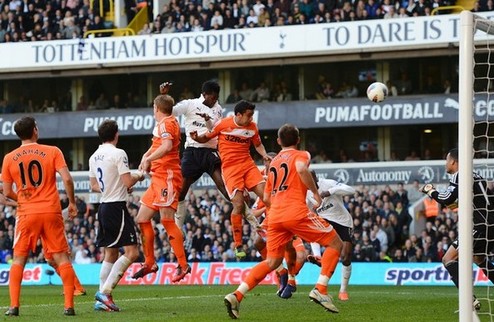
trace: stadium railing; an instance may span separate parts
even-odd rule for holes
[[[442,6],[435,8],[431,11],[431,15],[435,15],[442,11],[448,11],[451,13],[456,14],[466,9],[462,6],[458,5],[452,5],[450,6]]]
[[[113,0],[91,0],[90,3],[90,9],[94,11],[94,5],[96,1],[98,1],[99,9],[99,15],[105,19],[105,21],[115,21],[114,2]],[[108,1],[109,5],[108,11],[105,11],[105,9],[104,5],[105,1]]]
[[[132,20],[128,25],[127,28],[129,28],[133,30],[136,34],[141,30],[144,25],[144,24],[148,23],[148,7],[146,6],[140,9]]]
[[[93,35],[101,33],[103,33],[107,34],[112,33],[112,36],[131,36],[135,35],[135,33],[133,29],[129,28],[115,28],[111,29],[102,29],[86,31],[83,37],[87,39],[89,35]]]

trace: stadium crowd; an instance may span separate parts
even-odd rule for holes
[[[429,218],[424,229],[418,234],[410,234],[410,225],[413,214],[408,213],[408,206],[419,200],[424,195],[419,191],[418,182],[407,190],[399,183],[395,190],[388,186],[381,187],[373,186],[358,186],[354,197],[346,196],[344,201],[354,220],[354,230],[353,234],[354,248],[352,261],[357,262],[440,262],[451,241],[455,239],[457,232],[457,213],[447,208],[439,209],[436,217]],[[198,192],[190,190],[187,199],[187,218],[183,228],[185,238],[184,242],[189,262],[236,261],[230,218],[232,207],[216,190]],[[72,250],[73,262],[79,264],[101,262],[103,253],[94,244],[99,224],[97,217],[97,204],[87,203],[83,198],[77,197],[78,216],[72,221],[67,221],[65,227],[68,240]],[[11,261],[16,207],[0,205],[0,264]],[[164,229],[157,216],[153,222],[155,233],[155,256],[158,262],[172,262],[176,261]],[[257,233],[248,223],[244,222],[243,229],[244,248],[248,255],[245,261],[260,261],[261,257],[252,243]],[[127,205],[131,215],[136,216],[140,204],[138,195],[129,195]],[[45,262],[40,243],[37,250],[30,255],[30,262],[36,263]],[[63,207],[69,203],[62,193],[61,202]]]
[[[455,0],[419,0],[415,1],[405,0],[332,1],[314,0],[274,0],[198,1],[191,1],[171,0],[163,6],[161,13],[155,17],[151,17],[138,34],[143,35],[151,34],[246,28],[292,25],[374,19],[401,18],[430,15],[432,10],[440,6],[454,5]],[[0,42],[18,42],[65,39],[81,38],[86,31],[106,29],[113,27],[112,22],[103,20],[109,7],[109,1],[103,1],[103,10],[99,10],[99,1],[94,1],[93,7],[90,0],[0,0]],[[152,2],[129,0],[124,2],[128,22],[143,5],[151,6]],[[494,9],[493,0],[478,0],[473,11],[489,11]],[[105,37],[112,33],[96,33],[95,37]]]

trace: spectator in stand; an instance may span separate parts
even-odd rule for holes
[[[89,26],[89,31],[100,30],[106,29],[104,23],[102,19],[99,15],[95,15],[97,16],[94,16],[94,19]],[[107,35],[107,34],[103,32],[99,32],[94,34],[95,37],[103,37]]]
[[[149,23],[145,23],[142,28],[142,29],[138,31],[138,35],[148,35],[152,33],[152,30]]]
[[[330,163],[333,161],[330,159],[329,158],[324,150],[320,150],[318,154],[311,159],[311,163]]]
[[[176,29],[172,21],[172,17],[169,17],[169,18],[168,22],[167,20],[164,27],[161,31],[162,34],[168,34],[176,32]]]
[[[410,152],[410,153],[405,159],[405,161],[413,161],[420,160],[420,158],[417,153],[416,150],[412,149]]]
[[[412,204],[414,203],[423,197],[423,195],[421,191],[420,190],[420,184],[418,180],[416,179],[414,179],[412,185],[413,186],[409,189],[408,190],[408,195],[409,203]]]
[[[225,11],[224,15],[223,26],[224,29],[234,29],[236,24],[238,23],[238,19],[232,15],[232,10],[228,8]]]
[[[96,109],[100,110],[109,108],[110,104],[104,92],[101,92],[95,102]]]
[[[267,22],[269,24],[271,23],[270,19],[270,15],[265,9],[265,7],[262,7],[259,9],[260,11],[258,15],[258,25],[261,26],[266,26]]]
[[[227,105],[228,104],[232,104],[237,102],[243,99],[242,96],[240,96],[239,90],[236,88],[235,88],[232,93],[229,94],[226,100]]]
[[[218,29],[222,29],[223,27],[224,20],[223,16],[220,11],[221,10],[215,10],[213,16],[211,17],[210,26],[212,27],[216,25],[218,26]]]
[[[124,104],[121,99],[119,94],[115,94],[110,104],[109,105],[110,108],[121,109],[125,108]]]
[[[193,25],[191,27],[191,31],[194,32],[198,32],[203,31],[203,27],[202,26],[199,19],[198,18],[194,18],[193,23]]]
[[[259,19],[257,15],[256,15],[254,10],[250,8],[249,13],[246,19],[246,24],[249,25],[252,23],[254,26],[258,26]]]
[[[270,95],[270,91],[265,82],[261,81],[258,86],[253,92],[251,96],[250,100],[257,102],[265,102],[269,101]]]
[[[250,100],[252,99],[253,91],[247,82],[243,82],[241,85],[241,87],[239,93],[242,98],[246,100]]]

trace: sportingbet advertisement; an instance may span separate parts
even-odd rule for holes
[[[422,285],[433,286],[453,286],[448,273],[441,263],[353,263],[350,285],[403,285],[418,286]],[[211,263],[192,263],[192,272],[177,284],[191,285],[236,285],[242,282],[256,263],[234,263],[215,262]],[[133,264],[124,274],[119,285],[159,285],[172,284],[171,279],[176,267],[175,263],[159,263],[159,269],[157,273],[148,275],[141,279],[135,280],[130,277],[140,269],[140,264]],[[23,285],[46,285],[50,284],[61,285],[61,281],[50,266],[45,264],[27,264],[23,279]],[[84,265],[74,265],[76,273],[83,285],[99,285],[100,264],[88,264]],[[299,285],[312,285],[316,282],[320,269],[312,264],[306,263],[296,278]],[[473,267],[473,278],[476,286],[487,286],[489,281],[480,269]],[[0,286],[8,286],[10,264],[0,264]],[[339,285],[341,281],[341,264],[339,264],[331,280],[329,285]],[[270,285],[276,285],[275,273],[271,272],[261,284]]]

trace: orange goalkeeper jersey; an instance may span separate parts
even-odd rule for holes
[[[212,138],[218,136],[219,140],[218,148],[223,167],[240,166],[245,163],[254,163],[250,154],[250,147],[252,143],[256,147],[261,144],[261,141],[256,123],[252,122],[246,126],[240,126],[235,123],[233,116],[222,119],[211,131],[205,135],[209,138]]]
[[[61,213],[61,208],[60,199],[56,184],[56,174],[58,170],[67,166],[61,150],[57,147],[34,143],[22,145],[6,155],[5,155],[2,168],[2,181],[14,184],[18,195],[18,204],[17,213],[20,215],[46,213]]]
[[[269,223],[275,223],[287,220],[296,220],[307,216],[309,212],[306,202],[307,186],[302,182],[301,178],[296,169],[296,162],[301,161],[309,165],[311,159],[309,152],[292,149],[287,149],[281,151],[271,162],[268,174],[268,179],[265,188],[265,193],[270,193],[271,199],[269,211]]]

